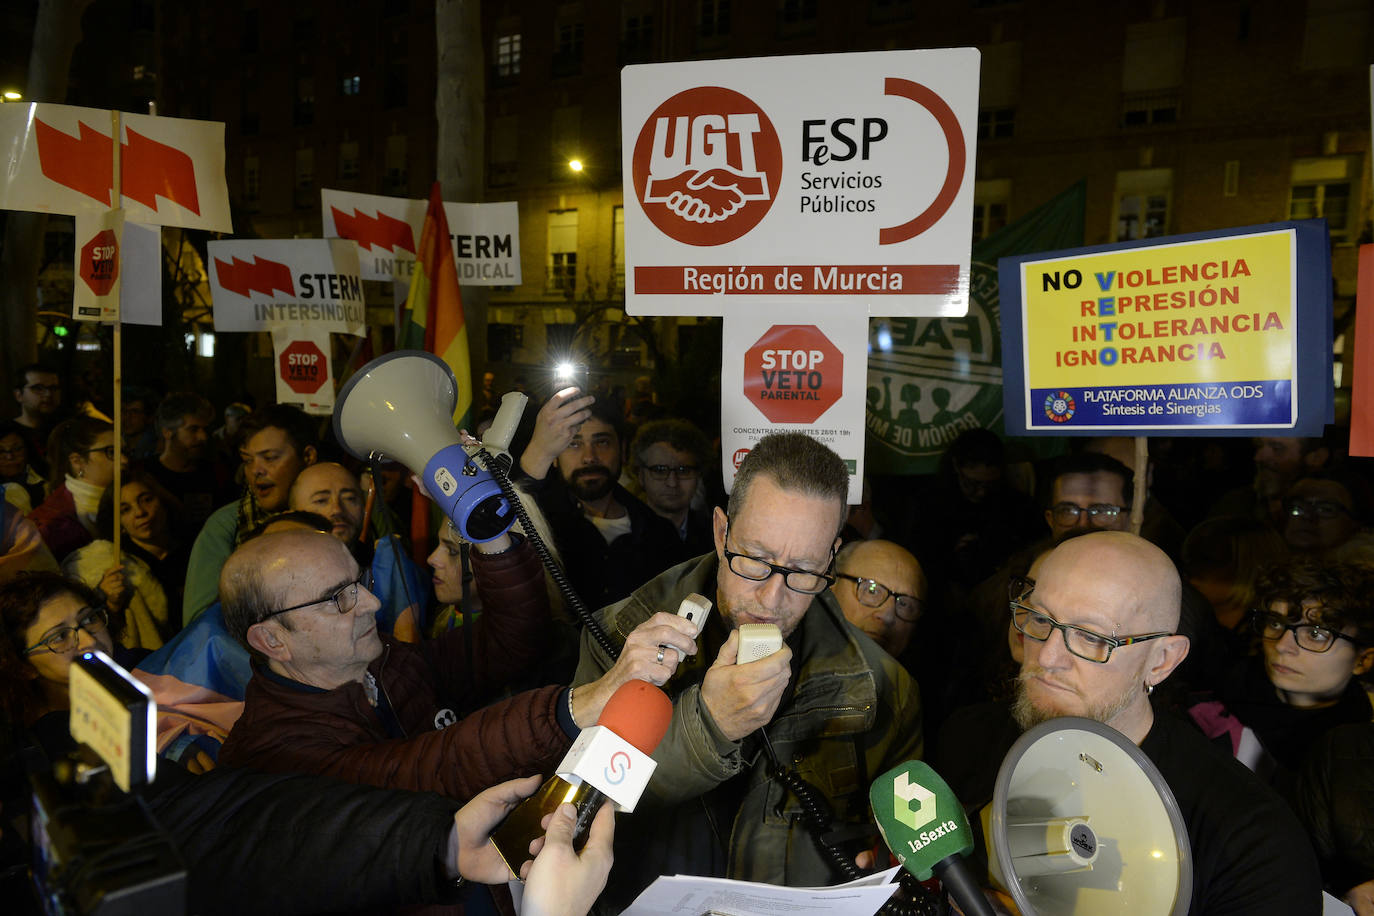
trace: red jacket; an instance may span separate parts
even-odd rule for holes
[[[92,542],[93,536],[78,519],[74,497],[63,483],[29,514],[29,518],[37,527],[45,543],[60,563],[68,554]]]
[[[550,626],[549,605],[540,563],[527,542],[494,557],[472,552],[475,576],[485,611],[466,637],[464,627],[417,646],[383,638],[384,652],[369,668],[406,737],[392,738],[359,682],[326,691],[290,684],[257,670],[247,686],[244,710],[219,752],[219,764],[264,770],[316,773],[350,782],[421,791],[435,791],[463,802],[499,781],[551,771],[572,742],[557,720],[562,687],[550,686],[517,694],[455,721],[452,710],[471,707],[500,692],[506,682],[546,656]],[[463,645],[465,637],[474,640],[470,655]]]

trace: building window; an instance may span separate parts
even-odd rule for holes
[[[313,76],[297,77],[296,84],[296,93],[293,108],[293,124],[298,127],[311,125],[314,119],[315,85]]]
[[[980,241],[1004,227],[1007,223],[1008,206],[1012,184],[1009,179],[975,181],[972,235],[973,242]]]
[[[1291,183],[1287,215],[1289,219],[1325,218],[1327,222],[1331,240],[1335,242],[1351,241],[1351,224],[1355,209],[1352,204],[1356,199],[1358,171],[1361,157],[1330,156],[1295,160],[1291,169]]]
[[[978,116],[977,136],[980,141],[1010,138],[1014,136],[1016,108],[999,108],[997,109],[980,109]]]
[[[624,206],[615,206],[613,211],[612,264],[612,287],[608,292],[610,298],[623,297],[625,290],[624,218]]]
[[[898,21],[912,18],[915,14],[916,8],[916,0],[870,0],[868,18],[871,23],[882,23]]]
[[[698,20],[698,33],[701,38],[723,38],[729,34],[731,26],[731,0],[700,0]]]
[[[649,62],[654,59],[653,49],[654,45],[654,16],[652,12],[637,11],[634,15],[627,15],[622,22],[621,45],[621,64],[628,64]]]
[[[577,75],[581,70],[584,33],[584,23],[579,22],[563,22],[556,25],[555,44],[552,68],[553,75],[558,76]]]
[[[496,42],[495,65],[498,80],[512,80],[520,74],[521,62],[521,33],[499,35]]]
[[[1121,126],[1138,127],[1173,123],[1179,120],[1186,48],[1186,20],[1180,17],[1132,24],[1128,27],[1122,67],[1122,107]]]
[[[779,16],[781,21],[786,24],[798,23],[810,20],[814,21],[816,17],[816,0],[779,0]]]
[[[396,61],[386,65],[384,86],[384,103],[387,108],[400,108],[406,106],[408,99],[408,67],[405,61]]]
[[[293,19],[291,27],[292,41],[298,44],[306,44],[313,41],[315,34],[315,19],[307,17]]]
[[[361,92],[361,83],[360,76],[355,75],[346,76],[341,79],[340,91],[343,96],[358,96]]]
[[[393,196],[405,196],[408,187],[407,148],[407,136],[394,134],[387,137],[384,158],[384,186],[387,193]]]
[[[1116,185],[1114,241],[1125,241],[1158,237],[1168,234],[1172,191],[1172,169],[1144,169],[1118,173]]]
[[[338,151],[338,178],[342,180],[357,179],[359,172],[359,143],[355,140],[347,140],[340,143]]]
[[[306,147],[295,151],[294,179],[294,193],[295,207],[303,209],[318,205],[318,201],[314,195],[314,148]]]
[[[254,206],[260,201],[260,187],[261,181],[259,156],[245,156],[244,161],[244,175],[243,198],[245,205]]]
[[[241,43],[240,51],[247,53],[253,53],[259,51],[260,33],[259,15],[257,10],[245,10],[243,16]]]
[[[514,115],[497,116],[493,121],[490,136],[490,149],[488,159],[488,185],[495,187],[502,187],[515,184],[518,177],[518,117]]]
[[[568,210],[550,211],[548,219],[548,254],[546,292],[550,294],[561,294],[569,299],[576,293],[577,273],[578,210]]]

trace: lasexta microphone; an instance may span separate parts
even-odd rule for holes
[[[672,715],[672,703],[662,690],[646,681],[632,680],[619,687],[605,705],[596,725],[583,730],[558,766],[556,773],[535,794],[521,802],[492,834],[492,841],[512,872],[518,874],[521,863],[530,858],[529,844],[543,834],[542,819],[564,802],[573,804],[577,811],[573,845],[579,851],[585,843],[587,832],[597,811],[608,798],[621,810],[633,811],[656,765],[651,755],[667,731]]]
[[[974,840],[964,808],[944,781],[926,763],[910,760],[877,778],[870,788],[870,799],[877,824],[887,846],[906,870],[924,882],[934,874],[967,916],[996,916],[964,858],[973,847]]]

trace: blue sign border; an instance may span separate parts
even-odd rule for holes
[[[1280,222],[1006,257],[998,260],[1002,321],[1003,389],[1005,429],[1008,435],[1051,436],[1153,435],[1158,436],[1254,436],[1269,433],[1307,437],[1320,436],[1325,425],[1334,422],[1334,386],[1332,380],[1333,323],[1330,246],[1325,219]],[[1261,425],[1234,426],[1153,422],[1150,426],[1115,425],[1085,429],[1066,423],[1064,428],[1030,428],[1026,414],[1026,370],[1024,358],[1022,264],[1205,240],[1224,239],[1277,231],[1294,231],[1296,250],[1297,381],[1299,394],[1294,425],[1267,426]],[[1085,404],[1053,399],[1054,392],[1041,392],[1040,401],[1049,397],[1060,417],[1082,410]],[[1134,388],[1178,386],[1144,386]]]

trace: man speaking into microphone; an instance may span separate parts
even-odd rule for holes
[[[772,772],[762,730],[776,760],[812,785],[835,819],[824,839],[848,858],[878,838],[869,814],[868,789],[874,776],[922,753],[919,699],[915,683],[897,663],[847,620],[829,590],[850,479],[843,460],[804,433],[785,433],[764,437],[741,463],[726,511],[716,510],[713,519],[714,552],[668,570],[599,615],[613,641],[621,641],[656,612],[671,611],[691,592],[713,598],[716,608],[697,637],[699,653],[684,660],[664,687],[675,703],[671,723],[654,756],[658,766],[635,810],[617,824],[616,865],[597,911],[618,914],[658,875],[683,873],[800,886],[828,885],[842,878],[803,821],[801,801]],[[753,661],[739,659],[740,625],[774,624],[785,638],[781,650]],[[575,684],[593,681],[611,668],[612,660],[585,634]],[[659,657],[672,664],[674,651]]]

